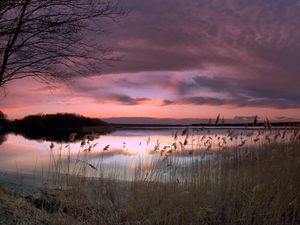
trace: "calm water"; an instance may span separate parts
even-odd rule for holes
[[[262,133],[262,131],[258,130],[232,129],[189,129],[188,134],[182,134],[184,128],[167,128],[165,129],[136,129],[120,130],[106,135],[100,136],[91,141],[68,143],[54,143],[46,141],[29,140],[23,137],[12,134],[7,135],[4,142],[0,146],[0,171],[23,173],[29,173],[27,174],[46,172],[49,168],[51,163],[70,159],[72,165],[78,163],[78,159],[97,168],[97,170],[104,168],[101,175],[127,177],[129,173],[136,169],[137,163],[145,167],[150,166],[153,160],[164,160],[168,157],[176,157],[177,161],[187,163],[192,160],[205,160],[206,157],[210,157],[216,152],[232,147],[253,147],[263,144],[271,139],[277,141],[284,141],[286,138],[283,130]]]

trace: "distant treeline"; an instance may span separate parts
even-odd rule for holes
[[[6,129],[8,125],[9,121],[4,119],[1,119],[0,117],[0,130]]]
[[[32,130],[49,129],[69,129],[82,127],[99,126],[105,126],[109,124],[99,119],[93,118],[88,118],[80,115],[68,113],[59,113],[57,114],[33,115],[27,116],[22,119],[15,120],[10,122],[11,127],[14,129],[24,129],[28,130],[28,129]]]
[[[58,113],[56,114],[43,114],[33,115],[27,116],[22,119],[20,119],[9,121],[4,118],[2,121],[0,117],[0,126],[2,126],[2,132],[20,134],[29,139],[37,139],[53,141],[68,141],[70,133],[77,133],[76,138],[81,139],[85,134],[94,132],[102,134],[111,132],[113,130],[111,125],[99,119],[95,118],[90,118],[75,114],[67,113]]]
[[[46,114],[42,114],[26,116],[22,119],[12,120],[8,120],[6,115],[0,111],[0,135],[4,135],[8,133],[12,133],[19,134],[29,139],[55,141],[68,141],[70,133],[76,133],[76,140],[79,140],[88,134],[94,133],[101,134],[108,134],[116,129],[139,128],[145,128],[149,129],[151,127],[155,128],[172,127],[177,127],[179,126],[184,127],[188,126],[195,127],[193,126],[204,127],[245,127],[253,128],[258,127],[265,127],[269,128],[274,127],[300,127],[300,122],[270,122],[267,120],[264,122],[257,122],[255,118],[254,123],[241,123],[237,124],[225,123],[219,123],[219,115],[216,123],[207,123],[184,125],[179,124],[175,125],[149,124],[110,124],[99,119],[86,117],[76,114],[68,113]]]
[[[9,120],[8,122],[7,117],[1,110],[0,113],[0,134],[5,130],[7,129],[8,124]]]

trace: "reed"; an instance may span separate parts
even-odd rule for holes
[[[300,133],[298,128],[287,128],[279,131],[267,125],[264,130],[256,130],[246,129],[239,134],[229,129],[226,135],[212,135],[209,130],[205,135],[202,130],[187,128],[180,133],[174,131],[172,143],[163,146],[158,139],[154,148],[147,153],[158,155],[154,159],[147,163],[141,158],[132,166],[133,171],[123,170],[124,174],[118,174],[122,169],[117,166],[108,168],[104,165],[101,156],[97,163],[91,163],[88,156],[93,153],[95,145],[92,138],[83,140],[78,154],[73,157],[68,150],[66,155],[62,154],[66,147],[50,145],[52,163],[47,177],[49,184],[48,189],[28,198],[27,203],[43,214],[47,224],[90,224],[118,225],[129,224],[135,225],[142,224],[156,225],[233,224],[273,225],[280,224],[295,225],[300,223]],[[26,209],[21,212],[28,215],[33,209]],[[107,145],[102,152],[111,151]],[[55,215],[51,221],[48,215]]]

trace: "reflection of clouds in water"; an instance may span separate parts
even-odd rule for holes
[[[5,150],[10,152],[12,154],[30,154],[39,151],[39,148],[36,146],[25,145],[21,143],[11,142],[13,141],[7,140],[1,147],[1,149],[5,149]]]
[[[31,141],[27,140],[21,136],[17,136],[15,135],[9,134],[6,141],[0,146],[0,170],[4,171],[21,172],[32,172],[36,164],[46,164],[46,162],[49,158],[49,151],[44,151],[44,143],[40,143],[35,141]]]
[[[260,149],[256,146],[274,141],[278,143],[288,139],[288,133],[283,140],[284,130],[262,131],[255,130],[235,129],[231,130],[225,129],[190,129],[188,133],[188,139],[186,144],[184,144],[187,135],[182,135],[183,128],[177,129],[172,128],[168,129],[157,129],[147,130],[143,129],[121,130],[108,135],[104,135],[82,146],[80,142],[65,144],[54,143],[53,149],[50,149],[51,142],[46,141],[42,142],[27,140],[21,136],[7,135],[7,141],[0,146],[0,170],[9,168],[14,171],[14,166],[17,162],[19,168],[33,168],[36,162],[46,165],[49,163],[49,157],[52,153],[55,157],[61,157],[64,161],[70,152],[72,158],[76,159],[79,151],[81,158],[95,165],[99,162],[107,167],[112,167],[117,166],[132,169],[137,162],[142,161],[143,166],[151,165],[152,160],[163,160],[167,157],[171,156],[179,162],[190,162],[192,155],[194,159],[203,160],[211,157],[222,150],[227,150],[231,147],[236,147],[244,143],[243,147],[250,149]],[[154,150],[159,142],[159,149]],[[177,138],[174,137],[177,130]],[[177,144],[175,149],[173,143]],[[104,148],[109,145],[108,149]],[[89,151],[87,150],[92,146]]]
[[[216,153],[224,150],[229,151],[236,148],[247,147],[246,149],[257,150],[259,145],[268,143],[273,141],[280,142],[287,141],[282,138],[284,131],[282,130],[265,131],[259,130],[247,130],[243,129],[229,130],[225,129],[215,130],[206,130],[196,129],[190,131],[188,138],[188,143],[185,145],[182,144],[186,138],[186,135],[181,134],[182,130],[178,130],[180,131],[175,141],[171,130],[164,130],[161,135],[157,135],[157,132],[161,132],[160,130],[147,132],[139,131],[144,135],[136,136],[136,131],[131,132],[129,131],[123,132],[128,136],[121,136],[121,134],[102,137],[103,146],[110,142],[112,147],[105,151],[100,148],[93,149],[89,154],[89,160],[94,160],[101,158],[105,161],[111,161],[115,160],[120,163],[125,160],[134,161],[140,158],[162,158],[168,156],[177,157],[180,161],[184,158],[188,158],[192,155],[194,157],[202,160],[208,158]],[[155,149],[159,142],[159,148],[155,150]],[[102,144],[98,144],[97,147]],[[123,144],[123,147],[119,147]]]

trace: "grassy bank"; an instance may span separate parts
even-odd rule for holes
[[[60,157],[55,160],[51,171],[53,186],[33,194],[25,196],[13,193],[2,188],[0,192],[0,221],[4,224],[100,224],[108,225],[129,224],[135,225],[142,224],[148,225],[205,224],[215,225],[220,224],[294,225],[300,224],[300,154],[299,131],[291,131],[292,136],[283,135],[286,141],[278,143],[277,130],[273,135],[268,134],[267,142],[255,147],[243,145],[234,146],[213,152],[214,157],[201,160],[190,153],[186,161],[178,162],[175,156],[177,154],[171,152],[146,166],[141,163],[135,166],[134,177],[132,181],[118,181],[112,177],[109,179],[98,176],[98,178],[87,178],[83,175],[90,170],[101,174],[101,166],[92,165],[85,161],[77,161],[76,166],[80,169],[78,173],[61,174],[62,163],[67,167],[71,166],[68,161]],[[76,171],[73,167],[67,171]]]

